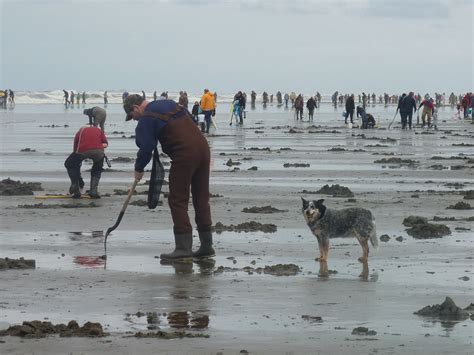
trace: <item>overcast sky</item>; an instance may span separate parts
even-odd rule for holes
[[[290,0],[128,0],[0,0],[1,43],[0,54],[0,86],[21,90],[48,90],[65,88],[79,90],[161,90],[198,92],[207,87],[218,92],[230,93],[240,89],[261,91],[292,90],[304,92],[358,92],[362,91],[391,92],[414,90],[422,92],[447,91],[463,92],[473,90],[473,0],[334,0],[330,1]]]

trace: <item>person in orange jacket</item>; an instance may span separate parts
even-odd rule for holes
[[[214,96],[208,89],[204,89],[204,93],[201,99],[201,108],[202,112],[204,115],[206,125],[206,129],[205,133],[209,133],[209,129],[211,124],[211,117],[215,115],[215,100]]]

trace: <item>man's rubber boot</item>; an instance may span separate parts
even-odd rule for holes
[[[215,251],[213,247],[212,233],[213,232],[210,231],[206,232],[199,232],[199,237],[201,244],[199,248],[196,252],[193,252],[193,258],[196,259],[203,259],[210,258],[215,256]]]
[[[162,260],[171,261],[179,261],[183,262],[192,261],[193,254],[192,251],[192,233],[187,234],[175,234],[175,249],[173,252],[166,254],[161,254],[160,257]]]
[[[100,179],[100,177],[94,176],[92,177],[91,178],[90,185],[90,189],[89,193],[90,197],[96,199],[100,199],[101,197],[98,192],[98,186]]]
[[[81,194],[80,190],[79,185],[78,183],[72,183],[70,187],[69,191],[72,196],[72,198],[76,199],[80,199],[81,198]]]

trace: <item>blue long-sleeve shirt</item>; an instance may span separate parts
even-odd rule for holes
[[[154,148],[155,148],[160,138],[161,133],[168,122],[156,118],[151,116],[147,116],[146,112],[138,121],[135,132],[135,138],[136,144],[139,148],[137,154],[137,158],[135,162],[135,170],[138,172],[143,172],[146,165],[150,162]],[[150,103],[146,106],[145,111],[149,111],[164,114],[168,113],[175,108],[176,103],[171,100],[158,100]]]

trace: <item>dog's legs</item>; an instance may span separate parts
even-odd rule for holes
[[[322,278],[327,278],[329,274],[328,270],[328,266],[326,261],[320,261],[319,265],[320,264],[318,276]]]
[[[325,262],[327,261],[327,253],[325,253],[325,246],[324,242],[325,238],[318,236],[317,237],[318,243],[320,256],[315,259],[316,261]]]
[[[367,281],[368,279],[369,273],[368,262],[366,262],[362,263],[363,266],[361,274],[359,276],[361,279]]]
[[[321,241],[323,252],[322,251],[324,260],[322,261],[326,261],[326,263],[328,259],[329,245],[329,238],[324,236],[322,238],[321,236]]]
[[[362,236],[356,231],[354,230],[353,232],[356,237],[358,240],[362,248],[363,253],[362,257],[358,258],[359,262],[363,263],[367,263],[368,261],[369,251],[368,238],[366,238]]]

